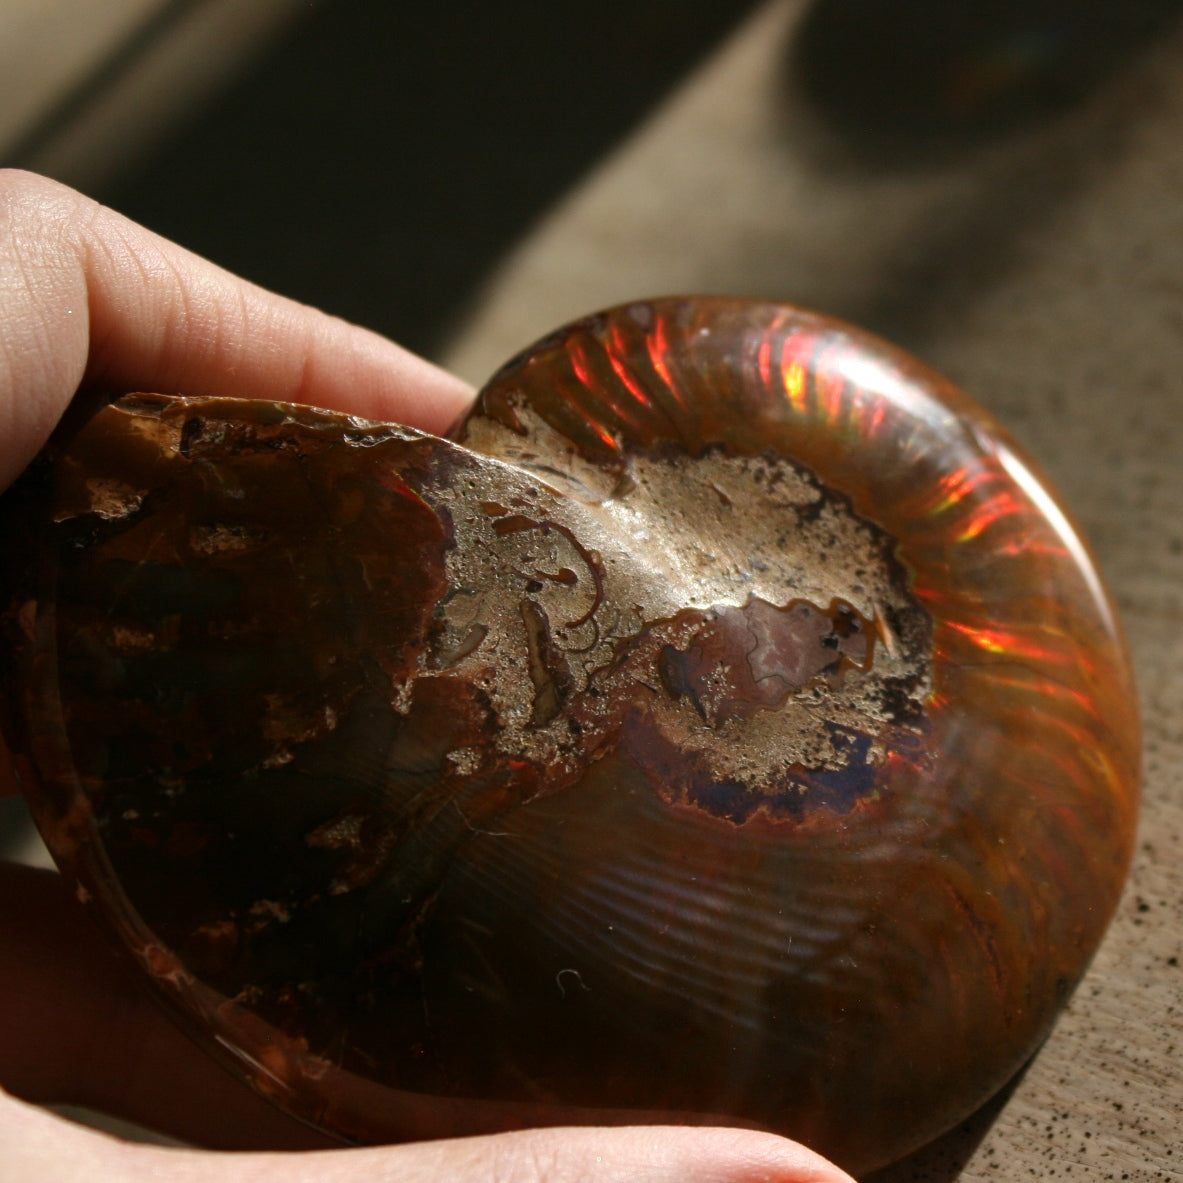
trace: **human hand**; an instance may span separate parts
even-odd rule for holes
[[[0,1091],[0,1183],[7,1180],[154,1179],[347,1183],[351,1180],[497,1180],[501,1183],[564,1183],[576,1180],[839,1183],[850,1178],[803,1147],[769,1134],[741,1130],[667,1127],[548,1129],[380,1148],[330,1149],[331,1141],[271,1108],[197,1050],[125,976],[55,874],[0,865],[0,1084],[27,1101],[84,1104],[234,1155],[124,1143],[68,1122]],[[0,172],[0,489],[35,456],[78,387],[259,398],[312,404],[441,432],[466,408],[473,392],[458,380],[376,335],[247,284],[65,187],[27,173]],[[10,771],[0,758],[0,794],[17,791]]]

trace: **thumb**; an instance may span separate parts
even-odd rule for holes
[[[0,1141],[5,1147],[0,1183],[36,1178],[44,1183],[63,1183],[100,1178],[117,1183],[147,1183],[164,1179],[181,1183],[220,1183],[229,1177],[248,1183],[468,1183],[697,1183],[854,1183],[848,1175],[805,1148],[773,1135],[741,1130],[662,1127],[560,1128],[389,1147],[295,1153],[226,1153],[171,1149],[126,1143],[69,1122],[0,1094]]]

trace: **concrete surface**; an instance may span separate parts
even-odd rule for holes
[[[5,0],[0,6],[0,161],[44,173],[78,188],[110,185],[134,160],[242,71],[258,53],[300,15],[300,0],[183,0]]]

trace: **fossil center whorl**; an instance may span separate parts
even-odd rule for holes
[[[756,813],[788,820],[819,800],[847,809],[874,786],[875,769],[897,749],[922,746],[924,699],[930,687],[931,623],[907,588],[907,577],[883,531],[860,519],[842,497],[782,455],[735,456],[718,447],[697,455],[630,452],[608,489],[535,464],[515,499],[504,498],[503,474],[493,467],[465,479],[462,498],[448,501],[452,534],[446,562],[449,592],[437,610],[432,667],[468,674],[490,699],[500,752],[544,766],[546,792],[559,790],[629,722],[630,744],[669,800],[700,804],[738,822]],[[675,772],[674,749],[690,771]],[[726,785],[726,793],[702,788],[707,781]],[[531,441],[513,440],[520,454]]]

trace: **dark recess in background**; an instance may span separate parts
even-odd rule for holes
[[[790,75],[859,162],[872,168],[927,164],[1062,111],[1085,98],[1183,12],[1183,0],[817,0],[807,12],[791,48]]]
[[[95,194],[141,223],[266,286],[389,334],[415,350],[432,353],[482,277],[511,243],[738,22],[753,0],[603,0],[595,5],[534,2],[483,5],[464,0],[412,4],[395,0],[340,0],[320,4],[257,60],[248,74],[146,156],[117,185]]]

